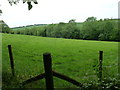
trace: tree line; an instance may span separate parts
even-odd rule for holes
[[[13,30],[11,29],[6,32],[7,31],[3,29],[3,33],[19,34],[30,35],[46,37],[64,38],[71,39],[77,39],[92,40],[96,40],[113,41],[119,41],[120,29],[118,27],[118,19],[114,20],[116,19],[107,19],[101,20],[103,19],[98,20],[94,17],[88,17],[85,22],[81,23],[76,23],[74,19],[72,19],[67,23],[61,22],[57,24],[52,24],[36,27],[26,28],[28,27],[23,27],[22,29],[18,30]]]

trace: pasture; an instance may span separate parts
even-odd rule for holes
[[[43,61],[43,53],[48,52],[52,53],[52,64],[53,70],[54,70],[70,77],[84,84],[84,86],[88,87],[97,83],[98,81],[97,73],[98,71],[98,67],[99,51],[103,51],[104,52],[103,67],[103,79],[106,80],[117,80],[118,68],[118,42],[100,41],[85,40],[69,39],[57,38],[41,37],[35,36],[21,35],[13,34],[15,35],[9,34],[2,34],[2,62],[3,88],[12,88],[14,87],[19,88],[20,86],[19,84],[28,79],[44,72]],[[13,79],[11,76],[11,71],[9,59],[8,50],[7,45],[12,45],[13,54],[15,63],[15,76]],[[60,79],[54,77],[54,87],[59,88],[78,88],[70,83]],[[45,79],[36,81],[24,86],[26,88],[45,88]]]

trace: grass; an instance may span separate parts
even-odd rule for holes
[[[2,60],[3,84],[3,88],[10,88],[8,87],[14,88],[18,88],[20,84],[21,83],[25,80],[26,80],[39,74],[44,72],[43,61],[43,53],[48,52],[52,53],[52,58],[53,70],[68,76],[82,83],[86,86],[86,84],[91,84],[89,83],[96,84],[98,81],[97,72],[98,64],[99,52],[100,50],[104,51],[103,70],[103,79],[107,79],[111,78],[113,79],[117,79],[118,67],[117,68],[118,58],[118,43],[116,42],[99,41],[83,40],[68,39],[56,38],[51,38],[32,36],[22,35],[2,34]],[[11,77],[11,72],[9,60],[7,45],[12,45],[13,53],[15,64],[15,72],[16,76],[15,77]],[[68,82],[59,79],[54,77],[54,86],[57,88],[77,88],[77,87]],[[26,88],[44,88],[45,86],[44,78],[43,80],[39,80],[37,81],[24,86]]]

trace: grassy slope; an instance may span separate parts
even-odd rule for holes
[[[38,25],[40,26],[32,25],[34,26],[30,26],[20,27],[12,28],[13,31],[27,29],[25,28],[29,29],[34,28],[38,28],[43,27],[48,25]]]
[[[67,39],[49,38],[33,36],[22,35],[18,35],[2,34],[3,35],[2,40],[3,38],[2,45],[3,45],[2,50],[3,54],[2,52],[3,76],[3,85],[5,88],[8,83],[8,87],[18,87],[18,83],[19,83],[31,77],[39,74],[43,72],[44,72],[43,67],[42,53],[49,52],[52,54],[53,64],[53,69],[59,72],[69,76],[80,82],[84,83],[87,82],[91,82],[95,83],[97,82],[97,78],[96,71],[94,66],[99,64],[98,63],[98,58],[99,50],[103,50],[104,52],[104,58],[103,65],[105,66],[103,69],[103,73],[104,77],[116,77],[117,71],[117,63],[118,55],[117,57],[118,43],[116,42],[94,41],[81,40],[77,40],[71,39],[73,40]],[[9,59],[7,47],[8,44],[11,44],[13,48],[13,52],[15,63],[16,76],[17,80],[12,79],[11,82],[9,80],[8,82],[11,72],[9,63]],[[55,78],[54,79],[55,87],[75,87],[75,86],[69,83],[59,79]],[[24,87],[45,87],[44,79],[38,82],[34,82],[31,84]]]
[[[16,28],[12,28],[13,31],[16,31],[16,30],[22,30],[26,28],[26,29],[31,29],[31,28],[41,28],[41,27],[47,26],[47,24],[46,25],[35,26],[34,24],[33,26],[28,26],[28,27],[16,27]],[[81,22],[80,23],[77,23],[77,26],[78,28],[81,28],[83,23]],[[49,24],[48,25],[49,25]]]

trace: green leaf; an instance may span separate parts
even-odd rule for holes
[[[27,2],[28,6],[28,9],[31,10],[33,6],[32,6],[31,2]]]
[[[38,4],[37,0],[36,2],[33,3]]]
[[[23,0],[23,4],[24,3],[28,0]]]
[[[37,4],[38,4],[37,0],[33,0],[34,3]]]

